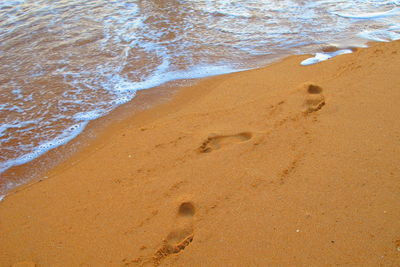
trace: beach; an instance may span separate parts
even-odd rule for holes
[[[339,54],[350,53],[352,47],[365,47],[366,42],[388,42],[400,39],[400,2],[391,0],[322,0],[224,1],[192,0],[150,1],[130,0],[119,1],[93,0],[88,1],[2,0],[0,7],[0,199],[16,187],[30,182],[77,151],[82,145],[74,145],[100,120],[105,121],[113,111],[129,105],[135,110],[149,102],[139,101],[138,97],[161,87],[178,88],[185,81],[263,67],[291,55],[315,54],[314,58],[308,59],[300,64],[313,64]],[[120,112],[121,118],[127,114]]]
[[[206,78],[179,90],[170,101],[136,113],[106,128],[89,145],[30,184],[14,189],[0,203],[0,266],[342,266],[400,266],[400,124],[398,117],[400,110],[400,41],[385,43],[371,43],[368,48],[354,49],[353,53],[339,56],[308,67],[299,64],[310,55],[291,56],[267,67]]]

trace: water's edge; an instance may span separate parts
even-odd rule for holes
[[[17,166],[11,168],[4,173],[14,180],[19,180],[19,182],[14,183],[9,187],[7,191],[0,195],[0,201],[8,195],[22,190],[32,185],[52,177],[47,173],[56,168],[68,168],[71,164],[70,159],[76,156],[79,158],[79,154],[84,150],[90,150],[91,146],[96,143],[96,139],[113,127],[130,127],[125,125],[121,126],[119,123],[123,122],[143,111],[150,110],[158,105],[162,104],[169,103],[173,98],[182,88],[194,85],[204,79],[239,72],[264,68],[293,56],[300,58],[298,59],[307,58],[303,60],[299,60],[299,67],[303,67],[310,64],[301,64],[304,62],[316,59],[310,54],[302,55],[284,55],[269,63],[261,66],[224,73],[190,79],[185,79],[170,81],[162,85],[138,91],[138,94],[129,102],[125,103],[108,113],[89,122],[75,138],[47,152],[30,162]],[[346,53],[336,53],[332,56],[326,57],[311,64],[315,64]],[[360,48],[366,48],[375,43],[370,41],[368,44],[363,44]],[[326,54],[322,50],[316,54]],[[31,172],[37,167],[37,172]],[[16,177],[10,173],[17,173]],[[18,177],[18,173],[22,173],[22,176]],[[64,162],[69,162],[67,167]],[[333,52],[327,52],[329,56]]]
[[[399,1],[328,0],[240,1],[233,3],[223,1],[193,0],[179,0],[168,2],[128,0],[117,2],[98,0],[85,1],[5,0],[0,5],[0,78],[0,195],[41,175],[43,171],[59,163],[58,161],[78,151],[84,135],[94,139],[98,131],[92,129],[129,104],[134,111],[141,104],[137,97],[162,87],[176,88],[186,81],[262,67],[278,61],[290,55],[300,55],[318,52],[313,56],[299,63],[304,66],[317,63],[342,54],[351,53],[357,47],[364,47],[367,41],[385,42],[400,39]]]

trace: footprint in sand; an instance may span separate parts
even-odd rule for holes
[[[231,144],[243,142],[248,140],[252,138],[252,134],[248,132],[238,133],[240,134],[230,135],[216,135],[214,134],[209,136],[202,144],[199,148],[200,153],[208,153],[214,150],[220,149],[224,146]]]
[[[181,203],[178,209],[177,216],[177,224],[176,228],[169,233],[164,241],[162,246],[154,255],[153,260],[156,265],[158,265],[162,259],[172,254],[176,254],[180,252],[186,248],[193,240],[194,235],[193,226],[193,217],[195,214],[195,207],[193,203],[189,201]]]
[[[313,83],[307,82],[309,83],[302,84],[301,89],[306,95],[303,106],[304,108],[304,113],[310,113],[315,112],[321,109],[325,104],[325,98],[322,93],[322,91],[323,91],[321,87]]]

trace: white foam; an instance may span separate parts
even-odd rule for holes
[[[360,33],[356,35],[367,40],[379,42],[387,42],[391,41],[398,40],[400,39],[400,33],[383,30],[379,30],[367,31],[368,30],[361,32]]]
[[[339,50],[334,52],[324,53],[316,53],[314,57],[306,59],[301,62],[301,65],[305,66],[314,64],[327,60],[331,58],[339,55],[352,53],[352,50],[348,49],[342,49],[344,50]]]
[[[37,158],[50,150],[67,143],[79,135],[84,129],[88,122],[87,121],[76,124],[69,127],[54,139],[50,141],[46,141],[42,143],[38,146],[34,148],[31,152],[14,159],[10,159],[0,164],[0,173],[4,172],[11,167],[24,164]]]
[[[336,15],[344,18],[359,19],[377,19],[389,17],[394,16],[396,16],[400,14],[400,8],[395,8],[393,9],[388,11],[382,12],[367,13],[349,14],[342,13],[336,12],[331,12]]]
[[[102,116],[105,113],[101,110],[91,110],[91,111],[75,113],[77,114],[73,115],[73,119],[77,121],[87,121],[94,120]]]

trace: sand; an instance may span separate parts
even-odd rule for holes
[[[308,56],[293,56],[265,68],[203,79],[194,85],[181,89],[171,101],[134,115],[108,128],[90,145],[46,174],[47,178],[17,190],[0,202],[0,266],[105,266],[337,266],[400,266],[400,109],[400,42],[379,44],[311,66],[302,67],[298,64]]]

